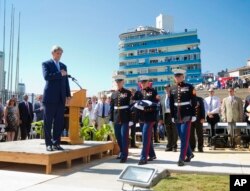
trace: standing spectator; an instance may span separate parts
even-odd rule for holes
[[[21,124],[20,123],[21,136],[21,140],[25,140],[29,135],[31,127],[31,124],[33,120],[33,116],[34,117],[32,104],[29,102],[28,101],[28,95],[24,95],[23,98],[23,102],[19,103],[18,107],[20,116],[20,120]]]
[[[109,120],[109,118],[108,120],[110,110],[110,106],[106,101],[107,97],[104,93],[102,96],[101,94],[101,102],[98,102],[95,107],[94,110],[94,115],[95,125],[97,122],[98,129],[99,129],[104,125],[102,124],[107,124]],[[93,105],[93,102],[92,103]]]
[[[183,166],[186,164],[183,162],[190,162],[191,160],[194,156],[190,147],[189,140],[190,136],[190,132],[191,122],[195,121],[196,120],[195,113],[195,104],[196,102],[194,92],[194,87],[190,84],[185,83],[184,80],[184,75],[185,71],[181,69],[176,69],[172,70],[174,73],[174,79],[176,83],[176,85],[172,86],[170,90],[170,109],[172,116],[172,120],[175,124],[181,141],[181,149],[178,164],[178,166]]]
[[[7,133],[7,141],[13,141],[15,136],[15,134],[19,125],[19,116],[18,107],[16,107],[16,104],[15,99],[11,98],[11,99],[7,101],[7,105],[4,112],[5,123],[6,129],[5,129]]]
[[[211,88],[207,91],[209,91],[209,96],[205,98],[205,100],[207,107],[207,114],[206,118],[208,123],[210,124],[211,128],[211,136],[209,139],[209,146],[213,146],[211,142],[212,139],[210,138],[214,136],[215,136],[215,125],[220,121],[220,117],[219,115],[220,111],[221,103],[220,99],[216,96],[215,95],[214,97],[215,93],[213,88]]]
[[[91,100],[88,100],[86,105],[86,109],[85,107],[82,114],[82,119],[84,120],[87,116],[89,119],[89,126],[94,126],[94,110],[93,105]]]
[[[135,100],[140,101],[143,103],[142,100],[147,100],[150,104],[149,105],[144,107],[143,110],[139,109],[138,110],[138,115],[140,123],[140,125],[142,133],[142,148],[140,160],[139,159],[138,165],[142,165],[147,164],[147,161],[152,161],[157,158],[153,147],[152,138],[152,129],[154,124],[157,119],[157,105],[156,103],[158,102],[157,97],[157,91],[149,86],[149,80],[148,76],[141,76],[140,79],[142,90],[140,91],[136,91],[134,97]]]
[[[120,150],[120,152],[116,159],[120,159],[120,163],[124,163],[127,161],[128,153],[129,130],[130,112],[130,108],[131,92],[123,87],[124,83],[125,76],[121,75],[115,75],[114,78],[117,85],[117,89],[116,91],[112,93],[111,97],[110,112],[110,121],[115,123],[114,124],[115,134]]]
[[[167,84],[163,87],[165,87],[165,93],[161,98],[160,103],[161,101],[161,106],[160,119],[159,124],[165,124],[167,133],[167,138],[168,142],[165,151],[172,151],[176,152],[177,150],[177,145],[178,135],[177,130],[174,123],[171,121],[172,117],[170,111],[170,86],[171,85]]]
[[[204,102],[203,98],[196,96],[196,100],[195,111],[196,121],[192,122],[191,126],[190,139],[190,146],[193,152],[195,150],[196,144],[196,138],[195,133],[196,133],[198,141],[198,150],[199,152],[203,152],[203,124],[205,120],[205,111]],[[196,95],[196,92],[195,93]]]
[[[228,124],[229,124],[227,129],[228,133],[230,136],[230,145],[233,149],[235,146],[235,142],[234,138],[237,136],[240,136],[240,129],[235,129],[236,125],[236,122],[242,122],[243,120],[243,103],[241,99],[241,98],[235,96],[235,93],[234,88],[229,88],[228,91],[229,92],[229,96],[223,99],[222,106],[222,117],[224,122],[228,122]],[[236,144],[240,144],[238,141]]]
[[[0,124],[3,124],[4,123],[3,118],[4,120],[4,107],[2,103],[2,99],[0,96]]]
[[[42,103],[42,95],[38,95],[40,96],[37,96],[36,102],[34,104],[34,112],[36,117],[35,118],[36,120],[34,121],[39,121],[43,120],[44,111]]]
[[[250,106],[250,95],[248,95],[245,99],[244,110],[244,114],[245,120],[250,126],[250,119],[249,121],[250,117],[250,112],[248,112],[248,105],[250,108],[249,104]],[[248,90],[250,94],[250,86],[248,86]]]
[[[92,96],[91,101],[92,99],[92,104],[93,110],[95,108],[97,103],[98,103],[98,100],[96,96]]]

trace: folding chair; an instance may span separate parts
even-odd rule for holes
[[[211,129],[211,125],[209,123],[205,122],[203,124],[203,133],[204,143],[205,141],[207,146],[209,142],[209,138],[210,139],[212,134]],[[205,140],[206,138],[206,142]]]
[[[228,123],[226,122],[220,122],[215,125],[215,135],[216,136],[212,137],[212,146],[215,151],[216,147],[223,148],[228,147],[228,138],[227,131]]]
[[[5,141],[6,139],[5,125],[4,124],[0,124],[0,141]]]

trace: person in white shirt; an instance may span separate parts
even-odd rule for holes
[[[205,98],[205,100],[207,108],[207,115],[206,117],[207,121],[211,126],[211,135],[212,137],[215,136],[215,126],[220,120],[219,112],[220,112],[221,103],[220,99],[216,96],[214,96],[215,93],[213,88],[211,88],[207,91],[209,91],[209,96]],[[212,147],[211,143],[211,139],[209,139],[210,144]]]
[[[97,103],[94,109],[94,117],[95,125],[97,122],[98,128],[99,130],[103,125],[104,124],[108,124],[109,120],[110,106],[106,101],[107,100],[107,96],[105,95],[101,95],[101,101]]]
[[[90,100],[88,100],[86,105],[86,109],[85,107],[82,114],[82,119],[84,120],[87,116],[89,119],[89,126],[94,126],[94,119],[95,121],[94,113],[94,109],[92,105],[92,101]]]

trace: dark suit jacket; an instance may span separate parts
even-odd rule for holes
[[[65,104],[66,97],[70,97],[70,90],[68,78],[67,76],[62,76],[60,70],[59,72],[53,60],[52,59],[50,60],[42,63],[43,76],[46,82],[46,84],[44,90],[43,99],[43,103],[55,104],[56,103],[61,103]],[[59,63],[61,71],[63,68],[66,72],[67,70],[67,66],[60,62]]]
[[[41,109],[41,104],[39,102],[35,102],[34,105],[34,112],[36,115],[36,121],[44,120],[43,119],[43,117],[44,111],[39,109]]]
[[[19,104],[18,106],[20,118],[23,124],[24,123],[31,123],[33,121],[33,117],[34,117],[32,104],[29,102],[28,101],[29,107],[29,112],[28,110],[24,101],[20,103]]]

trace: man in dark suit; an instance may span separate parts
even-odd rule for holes
[[[42,102],[42,95],[39,95],[37,98],[37,100],[34,104],[34,112],[36,115],[36,121],[40,121],[43,120],[44,111],[43,108],[41,100]]]
[[[205,120],[205,109],[204,102],[203,98],[196,96],[196,101],[197,101],[195,107],[195,111],[196,121],[192,122],[191,126],[190,137],[190,146],[193,152],[195,150],[196,144],[195,131],[197,136],[198,142],[198,150],[199,152],[203,152],[203,144],[204,140],[203,139],[203,124]],[[195,90],[192,92],[196,95],[196,90]]]
[[[20,118],[21,125],[20,123],[21,135],[21,140],[25,140],[29,134],[30,132],[31,126],[32,120],[33,122],[33,117],[34,117],[32,104],[29,102],[28,101],[28,95],[24,95],[23,100],[18,106]]]
[[[45,78],[46,84],[44,90],[43,98],[44,110],[44,122],[45,142],[47,151],[60,150],[64,150],[60,145],[60,138],[63,128],[64,124],[64,113],[65,105],[70,99],[70,90],[69,83],[67,75],[67,66],[60,62],[61,56],[63,52],[62,48],[58,46],[53,46],[51,51],[52,53],[52,59],[49,60],[42,63],[43,74],[44,80]],[[53,121],[53,136],[51,133],[52,125]]]
[[[165,87],[165,94],[162,96],[160,101],[161,105],[160,116],[159,124],[165,124],[167,132],[167,137],[168,143],[166,147],[165,151],[172,151],[176,152],[177,150],[177,145],[178,135],[177,130],[174,123],[172,121],[172,116],[170,112],[170,84],[167,84],[163,87]]]

